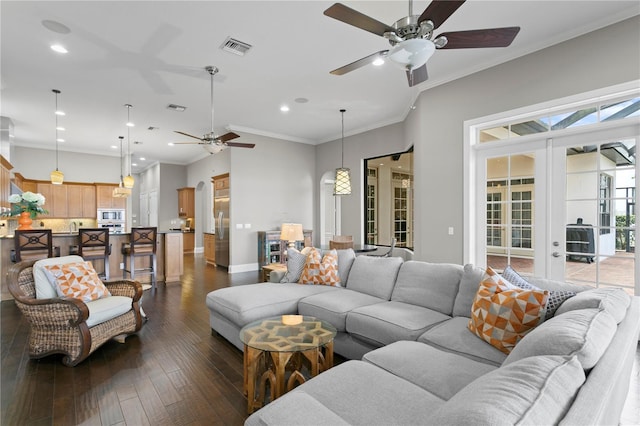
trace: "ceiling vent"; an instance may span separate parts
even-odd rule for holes
[[[167,107],[167,109],[173,110],[175,111],[182,112],[186,110],[186,107],[184,106],[173,104],[169,104]]]
[[[242,42],[238,40],[228,37],[220,47],[224,51],[232,53],[240,56],[244,56],[252,47],[250,44]]]

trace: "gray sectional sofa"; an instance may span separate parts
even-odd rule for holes
[[[380,425],[397,424],[617,424],[626,397],[640,330],[640,298],[628,296],[622,289],[590,289],[547,280],[528,280],[541,289],[574,291],[578,294],[564,302],[552,317],[527,334],[508,355],[477,337],[467,327],[475,294],[484,275],[483,269],[469,265],[438,264],[392,258],[356,257],[344,252],[338,257],[342,288],[292,283],[264,283],[219,289],[208,294],[206,302],[210,310],[210,327],[242,350],[238,331],[249,322],[271,316],[296,313],[317,317],[329,322],[338,330],[333,350],[349,360],[321,374],[259,410],[247,419],[247,425],[354,424]]]

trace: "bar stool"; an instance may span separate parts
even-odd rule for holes
[[[18,262],[25,260],[30,260],[43,259],[49,257],[53,257],[53,236],[50,229],[30,229],[21,231],[16,230],[13,237],[14,246],[13,261]]]
[[[157,264],[156,253],[157,227],[140,227],[131,229],[130,244],[123,244],[122,251],[124,262],[123,278],[125,278],[128,271],[131,279],[135,279],[135,273],[146,273],[151,275],[152,283],[152,287],[156,288],[156,276]],[[135,257],[150,257],[150,267],[135,269]]]
[[[330,249],[346,249],[354,247],[353,236],[349,235],[333,235],[332,239],[329,241],[329,245]]]
[[[78,230],[79,240],[78,254],[85,260],[103,260],[104,264],[104,279],[109,280],[110,273],[109,262],[109,257],[111,253],[111,246],[109,242],[109,228],[81,228]]]

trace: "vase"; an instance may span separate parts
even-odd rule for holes
[[[22,212],[18,220],[19,225],[17,229],[20,230],[29,230],[33,229],[32,227],[32,223],[31,214],[28,212]]]

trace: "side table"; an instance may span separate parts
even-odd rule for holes
[[[308,377],[313,377],[333,366],[333,340],[337,331],[331,324],[313,317],[297,315],[284,315],[251,322],[240,331],[240,339],[244,344],[244,377],[243,390],[247,397],[248,414],[263,406],[267,401],[267,386],[269,391],[270,402],[306,381]]]
[[[281,271],[286,272],[287,268],[285,264],[277,263],[272,263],[266,265],[262,267],[263,281],[264,282],[270,282],[270,276],[271,272],[276,271]]]

